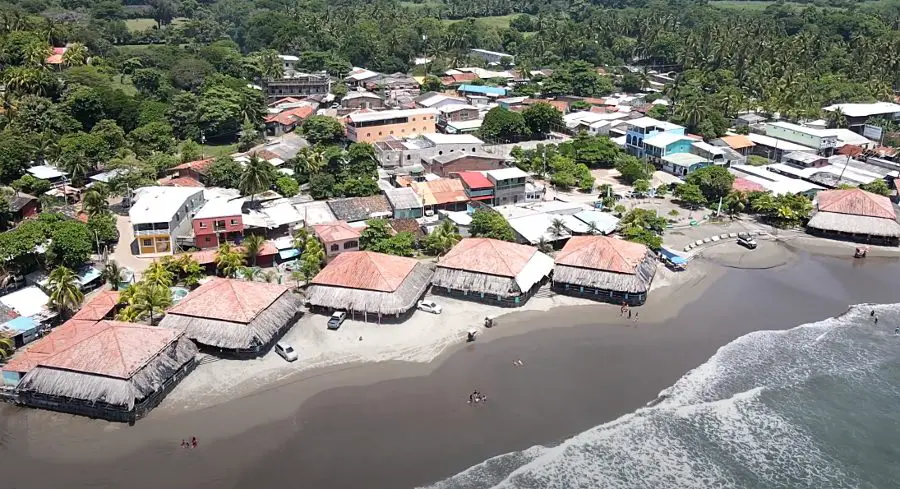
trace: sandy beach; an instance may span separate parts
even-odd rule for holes
[[[617,307],[554,297],[537,297],[533,310],[513,312],[500,318],[497,327],[485,331],[475,344],[464,345],[457,336],[469,325],[440,324],[446,343],[432,359],[359,363],[379,348],[351,346],[353,336],[335,338],[342,361],[322,357],[310,368],[289,372],[274,364],[266,379],[235,371],[221,377],[199,376],[195,384],[174,392],[159,409],[133,427],[10,406],[0,406],[0,467],[13,488],[41,488],[64,484],[74,488],[162,487],[177,488],[265,487],[290,484],[303,487],[396,488],[421,486],[445,478],[489,457],[536,444],[550,444],[643,406],[687,371],[699,365],[724,344],[745,333],[761,329],[782,329],[842,313],[851,304],[863,302],[893,302],[900,279],[886,264],[896,264],[897,258],[848,259],[843,246],[818,248],[815,255],[773,242],[752,258],[736,259],[734,253],[709,253],[692,264],[690,273],[675,286],[659,288],[641,309],[638,324],[619,317]],[[476,388],[490,396],[486,405],[468,406],[467,395]],[[179,449],[180,439],[196,435],[202,444],[197,450]],[[485,312],[468,303],[466,311],[474,319],[483,318]],[[365,333],[363,343],[379,345],[377,333]],[[831,252],[840,258],[819,255]]]

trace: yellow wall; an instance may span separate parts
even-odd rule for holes
[[[418,116],[413,116],[416,120],[405,123],[382,125],[356,128],[352,127],[348,127],[348,137],[351,141],[358,142],[365,142],[369,143],[384,140],[392,136],[399,138],[436,132],[434,115],[420,115]]]
[[[159,235],[141,235],[137,236],[138,244],[139,254],[147,254],[171,252],[171,237],[167,234],[161,234]]]

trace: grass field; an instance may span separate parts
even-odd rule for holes
[[[202,154],[206,157],[216,158],[222,156],[226,156],[238,152],[238,146],[236,142],[232,144],[208,144],[202,145]]]
[[[476,18],[476,21],[485,25],[492,26],[498,28],[508,28],[511,20],[521,14],[509,14],[511,15],[499,16],[493,16]],[[455,20],[444,20],[443,22],[450,24],[458,22],[462,19]]]
[[[127,27],[130,32],[141,31],[150,29],[156,26],[156,21],[150,18],[139,18],[135,19],[128,19],[125,21]],[[172,22],[173,25],[177,25],[188,19],[184,18],[175,18]]]

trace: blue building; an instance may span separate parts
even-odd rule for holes
[[[690,153],[694,140],[686,136],[669,132],[662,132],[646,138],[643,140],[644,154],[650,162],[658,165],[662,164],[662,158],[673,154],[682,153]]]
[[[481,95],[491,97],[502,97],[506,95],[507,91],[506,88],[498,87],[464,84],[457,89],[459,94],[464,95]]]
[[[626,151],[630,154],[639,157],[644,157],[646,152],[644,141],[660,133],[662,133],[685,136],[685,128],[676,124],[658,120],[648,117],[642,117],[628,121],[626,133]],[[689,148],[684,151],[689,152]]]

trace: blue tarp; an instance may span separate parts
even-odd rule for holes
[[[506,89],[498,87],[484,86],[472,85],[466,84],[462,84],[458,89],[459,92],[479,94],[485,95],[504,96],[506,93]]]
[[[8,328],[19,333],[23,333],[37,329],[39,326],[32,318],[28,317],[20,316],[2,325],[2,327]]]
[[[279,251],[279,258],[282,260],[287,260],[299,256],[301,252],[295,248]]]
[[[687,265],[687,260],[681,256],[677,254],[672,251],[665,248],[659,248],[658,252],[660,255],[676,265]]]

